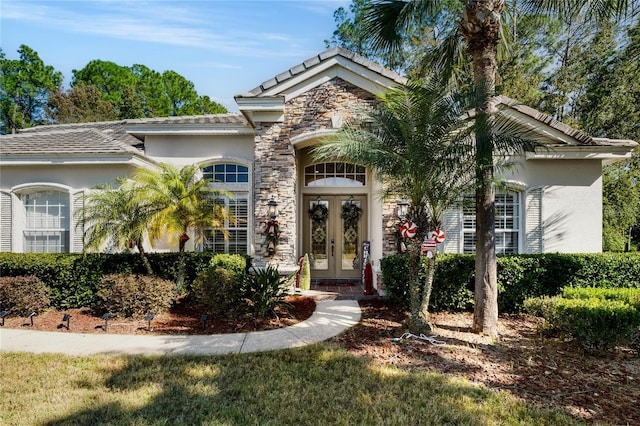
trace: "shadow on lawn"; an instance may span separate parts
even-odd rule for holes
[[[557,413],[550,413],[506,397],[439,374],[416,372],[381,366],[364,357],[357,357],[327,345],[315,345],[305,348],[259,354],[216,357],[127,357],[125,368],[112,371],[105,384],[118,402],[109,402],[50,421],[45,425],[126,424],[362,424],[461,424],[526,423],[533,418],[544,424],[571,424],[571,420]],[[149,395],[147,403],[138,404]]]

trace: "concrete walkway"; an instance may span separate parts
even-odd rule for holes
[[[217,355],[233,353],[246,353],[267,351],[298,347],[326,340],[339,334],[360,321],[361,312],[357,300],[319,300],[316,304],[316,310],[308,320],[286,328],[257,332],[211,335],[177,336],[102,334],[91,334],[33,331],[21,329],[0,329],[0,352],[61,353],[71,355],[111,354],[174,354]]]

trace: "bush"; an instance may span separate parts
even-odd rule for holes
[[[240,277],[244,275],[247,271],[247,259],[245,256],[238,254],[215,254],[211,259],[209,264],[210,268],[214,268],[219,267],[233,272]]]
[[[632,346],[636,345],[640,336],[640,311],[622,301],[591,298],[569,299],[561,297],[528,299],[525,303],[526,309],[532,314],[545,318],[543,330],[547,334],[559,337],[569,337],[575,339],[587,352],[596,353],[613,350],[618,346]]]
[[[277,269],[271,266],[267,266],[266,268],[255,270],[245,278],[245,287],[244,289],[245,299],[249,306],[249,310],[257,318],[264,318],[271,315],[275,315],[275,311],[277,307],[285,303],[286,291],[287,284],[292,277],[281,277]]]
[[[569,299],[595,299],[620,301],[640,310],[640,288],[636,288],[632,289],[628,288],[619,288],[615,289],[607,288],[595,288],[591,287],[583,288],[576,288],[564,287],[562,293],[562,297]]]
[[[402,308],[409,309],[409,302],[410,298],[409,291],[409,259],[407,255],[393,255],[384,257],[380,261],[382,278],[386,291],[386,300],[395,305]]]
[[[502,313],[522,312],[526,298],[560,295],[563,287],[640,288],[640,253],[604,253],[602,254],[543,254],[498,256],[498,304]],[[440,254],[437,258],[430,308],[433,311],[449,311],[470,310],[473,305],[474,279],[474,255]],[[384,257],[381,261],[383,280],[387,290],[387,298],[392,302],[402,307],[408,307],[409,298],[407,284],[409,280],[408,271],[408,256],[404,254]]]
[[[462,311],[470,309],[473,305],[473,255],[455,255],[439,254],[436,260],[436,268],[429,307],[430,311]],[[409,308],[409,262],[408,255],[395,255],[382,258],[380,262],[383,280],[387,293],[386,299],[397,306],[407,309]],[[422,261],[421,283],[424,283],[424,273],[427,259],[423,256]]]
[[[130,317],[161,313],[170,307],[175,300],[176,294],[176,288],[173,282],[156,277],[136,274],[111,274],[102,278],[97,291],[97,301],[94,307],[99,313],[108,312],[116,316]]]
[[[238,275],[237,271],[217,266],[210,268],[199,275],[192,284],[192,291],[194,298],[206,308],[211,314],[230,314],[237,313],[241,308],[244,293],[242,287],[244,275]]]
[[[145,274],[145,269],[139,255],[131,253],[108,254],[94,253],[85,255],[74,253],[59,254],[47,253],[0,253],[0,275],[5,276],[22,276],[35,275],[49,287],[52,305],[58,309],[80,308],[96,304],[96,292],[102,277],[111,274]],[[175,280],[179,253],[149,253],[147,255],[156,276],[171,281]],[[185,266],[185,282],[188,288],[197,275],[208,268],[212,253],[189,252],[184,254]]]
[[[0,277],[0,308],[11,312],[12,314],[24,316],[32,312],[40,313],[49,306],[50,302],[48,295],[48,289],[44,283],[34,276],[20,276],[16,277]]]

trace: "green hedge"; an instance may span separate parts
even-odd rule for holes
[[[95,292],[102,277],[109,274],[127,273],[144,274],[145,270],[139,255],[126,253],[120,254],[55,254],[33,253],[26,254],[18,253],[0,253],[0,276],[24,276],[33,275],[37,277],[49,287],[52,305],[59,309],[77,308],[92,305],[95,300]],[[148,257],[155,275],[163,279],[174,281],[176,277],[179,253],[149,253]],[[186,274],[185,281],[188,287],[198,274],[208,268],[212,253],[185,253]]]
[[[523,310],[524,299],[534,297],[559,295],[563,287],[640,288],[640,253],[603,253],[601,254],[546,254],[498,256],[498,303],[501,312],[518,312]],[[442,254],[438,255],[430,307],[431,311],[460,311],[472,309],[474,285],[474,255],[460,255]],[[382,275],[389,300],[401,306],[408,306],[407,286],[409,274],[407,255],[394,255],[381,258]]]
[[[637,307],[637,302],[640,298],[640,289],[564,288],[563,296],[531,298],[525,301],[525,308],[527,312],[544,318],[545,322],[542,329],[546,334],[558,337],[573,338],[588,352],[596,353],[614,350],[618,346],[637,347],[640,342],[640,311]]]

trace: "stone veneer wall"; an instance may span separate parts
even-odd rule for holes
[[[298,252],[298,233],[303,231],[297,227],[297,207],[298,195],[297,191],[296,152],[290,141],[294,137],[321,130],[332,129],[332,116],[342,116],[345,120],[352,116],[356,108],[370,106],[375,103],[375,95],[354,86],[339,78],[335,78],[290,100],[285,105],[285,118],[283,123],[256,123],[254,166],[254,214],[255,220],[254,239],[255,245],[254,262],[255,266],[276,265],[283,271],[296,269]],[[263,247],[265,222],[267,211],[266,204],[273,195],[278,204],[278,220],[281,231],[280,241],[274,256],[269,257]]]

